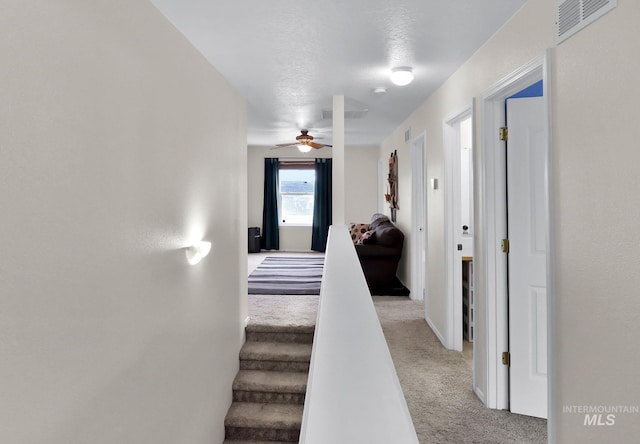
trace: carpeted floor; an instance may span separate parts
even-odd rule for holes
[[[319,296],[315,295],[249,295],[249,304],[248,308],[251,324],[262,325],[309,326],[315,325]]]
[[[472,389],[472,372],[460,352],[445,350],[424,319],[422,302],[412,301],[407,298],[387,297],[374,297],[374,302],[418,435],[420,442],[453,443],[547,443],[546,420],[538,419],[485,408]]]
[[[538,419],[485,408],[472,390],[472,372],[461,353],[444,349],[424,320],[422,303],[398,296],[374,296],[373,300],[395,365],[420,442],[444,444],[451,443],[534,444],[547,442],[546,420]],[[316,316],[318,296],[270,296],[249,295],[249,312],[252,324],[301,325],[314,325]]]

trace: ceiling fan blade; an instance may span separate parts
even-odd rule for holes
[[[282,147],[296,145],[300,143],[298,142],[294,142],[290,143],[278,144],[275,146],[279,147]]]
[[[320,144],[313,142],[307,142],[307,145],[311,146],[312,148],[319,149],[329,145]]]

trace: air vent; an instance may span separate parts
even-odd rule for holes
[[[344,115],[344,119],[360,119],[364,117],[368,111],[368,109],[363,109],[359,110],[345,110]],[[333,110],[321,110],[321,117],[323,120],[328,119],[333,119]]]
[[[617,0],[557,0],[557,43],[560,43],[587,26],[617,6]]]

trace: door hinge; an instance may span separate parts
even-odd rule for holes
[[[501,246],[502,252],[507,253],[511,252],[510,251],[510,244],[508,239],[502,239],[501,244]]]
[[[504,126],[506,127],[500,127],[499,132],[499,139],[503,141],[507,141],[508,139],[508,127]]]
[[[510,365],[510,352],[503,352],[502,355],[502,361],[503,365],[511,366]]]

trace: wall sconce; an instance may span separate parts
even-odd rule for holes
[[[204,241],[200,241],[186,248],[185,251],[187,259],[190,265],[195,265],[201,261],[205,257],[209,254],[211,247],[211,242]]]

